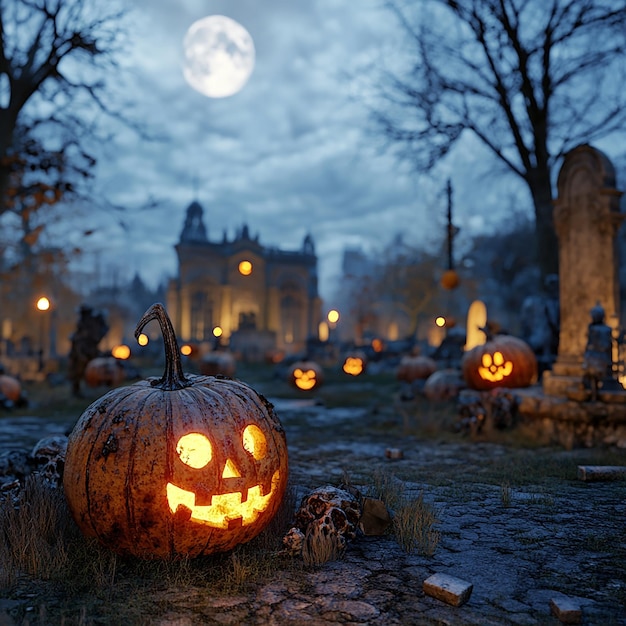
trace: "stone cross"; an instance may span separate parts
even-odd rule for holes
[[[543,383],[544,394],[564,396],[567,388],[581,381],[583,356],[586,344],[590,310],[599,302],[605,310],[607,323],[615,329],[619,322],[619,307],[618,254],[616,236],[625,215],[620,213],[619,202],[622,193],[616,189],[615,170],[607,156],[589,145],[580,145],[566,154],[557,182],[558,194],[554,209],[554,220],[559,246],[559,280],[560,326],[558,354],[551,372],[544,372]]]

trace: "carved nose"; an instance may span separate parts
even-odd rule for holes
[[[222,474],[222,478],[240,478],[241,475],[237,467],[231,459],[227,459]]]

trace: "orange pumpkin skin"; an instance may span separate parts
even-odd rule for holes
[[[85,535],[92,536],[117,553],[148,558],[174,559],[227,551],[255,537],[270,521],[281,505],[288,479],[288,461],[285,433],[271,404],[246,384],[234,380],[183,374],[175,336],[162,305],[153,305],[138,324],[138,332],[149,321],[156,315],[165,315],[171,336],[166,337],[166,369],[163,378],[152,378],[110,391],[86,409],[69,436],[64,473],[64,486],[67,500],[74,519]],[[190,465],[181,448],[181,436],[197,433],[210,442],[211,456],[202,466]],[[232,509],[231,513],[211,522],[202,517],[214,504]],[[250,428],[263,434],[263,448],[246,446],[244,434]],[[187,499],[174,506],[170,504],[170,492],[185,491]],[[235,503],[221,504],[228,497],[235,497]],[[237,468],[227,475],[226,467]],[[244,502],[250,505],[245,513]]]
[[[20,381],[12,376],[4,374],[0,375],[0,392],[9,400],[15,403],[20,400],[22,390]]]
[[[428,400],[435,401],[446,401],[457,397],[461,389],[465,386],[465,382],[460,371],[452,368],[448,368],[436,371],[426,379],[423,389],[423,393]]]
[[[307,391],[319,388],[324,381],[324,375],[323,370],[319,364],[313,361],[307,360],[302,360],[294,363],[289,370],[287,379],[290,385],[302,391]]]
[[[89,361],[85,369],[84,377],[88,386],[93,387],[103,386],[114,387],[122,383],[125,378],[125,373],[122,365],[115,357],[98,357]]]
[[[396,378],[400,381],[405,381],[410,383],[416,380],[422,379],[426,379],[437,370],[437,363],[429,357],[419,355],[415,356],[403,356],[396,371]]]
[[[510,335],[496,335],[484,344],[475,347],[464,354],[461,363],[461,367],[464,379],[469,387],[476,390],[488,390],[500,387],[513,388],[520,388],[529,386],[538,381],[538,369],[536,357],[529,345],[521,339]]]

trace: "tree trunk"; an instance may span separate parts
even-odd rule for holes
[[[542,285],[549,274],[558,274],[558,241],[554,226],[552,193],[549,176],[542,176],[540,180],[528,181],[533,201],[535,213],[536,245],[536,259],[540,270]]]

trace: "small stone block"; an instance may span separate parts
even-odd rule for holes
[[[473,589],[473,584],[449,575],[439,573],[431,576],[423,582],[423,587],[424,593],[453,606],[460,606],[469,600]]]
[[[626,466],[578,466],[578,470],[577,475],[579,480],[588,481],[619,480],[622,479],[626,479]]]
[[[385,452],[385,456],[390,459],[402,459],[403,457],[403,452],[401,449],[395,448],[387,448]]]
[[[579,605],[571,599],[566,597],[560,597],[558,598],[551,598],[550,603],[551,613],[561,622],[567,624],[578,624],[582,622],[582,613],[580,605]]]

